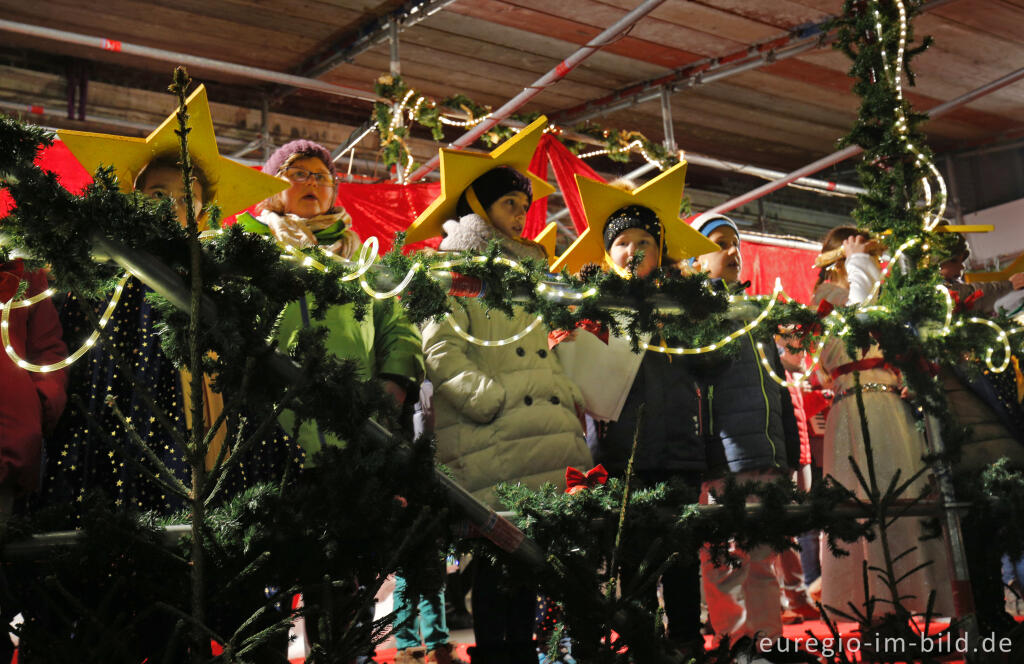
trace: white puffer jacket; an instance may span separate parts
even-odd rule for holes
[[[428,323],[423,329],[423,345],[428,377],[434,387],[438,461],[447,465],[463,487],[493,507],[499,507],[493,489],[500,482],[519,482],[533,489],[547,482],[563,485],[566,466],[588,469],[592,461],[576,411],[584,403],[579,389],[565,374],[555,354],[547,348],[547,328],[541,324],[520,340],[503,346],[483,346],[471,343],[459,335],[448,321]],[[478,338],[496,340],[512,337],[530,324],[535,317],[519,310],[511,319],[499,310],[487,313],[479,302],[462,300],[453,306],[452,318],[460,328]],[[485,250],[495,230],[481,218],[473,214],[444,223],[445,238],[439,248],[444,251]],[[543,258],[541,249],[534,244],[503,239],[503,247],[513,257]]]

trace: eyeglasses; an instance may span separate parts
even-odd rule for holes
[[[286,177],[291,181],[297,183],[302,183],[307,182],[312,177],[318,186],[333,186],[334,180],[330,173],[316,173],[301,169],[296,168],[286,170]]]

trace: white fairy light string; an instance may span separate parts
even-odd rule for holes
[[[343,282],[359,279],[362,289],[370,296],[381,300],[399,296],[409,285],[417,272],[425,268],[422,261],[416,261],[395,287],[389,291],[383,292],[373,289],[364,276],[379,258],[379,239],[372,235],[362,246],[353,271],[340,277]],[[9,342],[8,322],[11,309],[30,306],[55,294],[53,288],[29,298],[4,304],[2,332],[5,349],[14,362],[26,370],[42,372],[58,370],[71,364],[85,354],[96,342],[100,334],[99,329],[95,330],[81,347],[66,359],[51,365],[34,365],[17,356]],[[640,342],[642,349],[665,354],[688,355],[702,354],[718,350],[755,328],[768,316],[780,297],[792,302],[784,290],[780,279],[776,279],[775,285],[765,308],[748,323],[715,342],[701,347],[669,347]],[[836,328],[843,325],[837,336],[845,336],[850,328],[838,311],[832,311],[823,321],[825,329],[808,369],[794,382],[779,377],[771,368],[761,343],[756,344],[762,365],[767,368],[772,379],[784,386],[803,386],[809,373],[820,363],[820,354],[828,338],[836,334]],[[1008,332],[990,320],[973,317],[956,323],[956,328],[968,323],[987,325],[997,333],[997,343],[1002,344],[1003,360],[998,366],[991,361],[997,349],[990,347],[986,349],[985,362],[988,368],[996,374],[1008,368],[1012,351],[1008,336],[1022,332],[1024,328],[1015,328]],[[449,313],[444,316],[456,333],[470,343],[483,346],[503,346],[518,341],[534,330],[544,319],[539,315],[522,330],[507,338],[495,340],[479,338],[462,329]],[[467,263],[482,263],[492,260],[511,269],[522,270],[522,266],[514,260],[503,257],[470,256],[433,264],[433,269],[451,269]],[[283,251],[282,260],[290,260],[317,270],[326,271],[327,266],[292,246],[278,243]],[[947,288],[936,286],[945,296],[947,305],[944,324],[939,333],[945,336],[953,332],[953,302]],[[119,282],[100,322],[100,330],[104,327],[119,299],[128,275],[124,274]],[[592,287],[582,292],[558,291],[557,296],[563,299],[578,301],[598,296],[598,290]],[[863,305],[853,313],[889,312],[888,308],[876,305]],[[535,293],[543,297],[554,288],[543,282],[536,285]],[[222,234],[224,229],[203,231],[199,236],[204,239]],[[906,248],[918,240],[913,237],[898,249],[890,266]],[[729,300],[763,300],[765,296],[732,296]],[[877,292],[881,279],[876,285],[871,297]],[[882,278],[889,272],[887,266]]]
[[[40,365],[29,362],[18,355],[11,342],[9,326],[10,314],[13,309],[31,306],[53,295],[56,291],[51,288],[27,299],[16,302],[12,300],[7,302],[3,306],[0,318],[0,339],[9,358],[19,367],[32,372],[43,373],[60,370],[72,364],[87,353],[97,342],[102,330],[106,327],[119,300],[129,276],[126,272],[119,280],[108,304],[100,318],[98,328],[92,332],[80,348],[62,360],[48,365]]]
[[[876,33],[881,44],[882,71],[892,87],[900,103],[896,104],[896,116],[894,127],[907,150],[916,158],[915,166],[924,164],[934,178],[940,190],[939,205],[934,214],[930,211],[925,213],[924,226],[925,231],[932,231],[939,224],[945,211],[947,195],[947,188],[944,180],[934,163],[909,140],[909,128],[903,106],[902,75],[907,36],[907,14],[902,0],[895,0],[899,15],[899,37],[895,65],[891,68],[884,45],[882,19],[877,2],[873,4]],[[926,176],[922,180],[925,196],[926,208],[932,208],[932,190]]]

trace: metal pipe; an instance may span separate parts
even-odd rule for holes
[[[376,129],[376,123],[372,120],[367,120],[359,127],[353,130],[346,141],[332,152],[332,161],[336,162],[351,149],[354,149],[363,138]]]
[[[690,152],[687,152],[685,156],[687,162],[691,164],[740,173],[772,180],[786,176],[785,172],[732,162]],[[799,178],[791,183],[797,185],[847,195],[858,195],[867,192],[861,187],[842,184],[836,182],[810,178]]]
[[[828,44],[832,40],[821,31],[832,18],[791,31],[788,35],[765,42],[755,43],[740,51],[714,58],[708,58],[688,64],[668,75],[633,84],[612,93],[554,114],[551,118],[558,122],[580,122],[655,99],[664,88],[673,92],[718,80],[794,56],[808,50]],[[922,7],[921,12],[929,11],[947,3],[952,0],[933,0]]]
[[[817,172],[827,167],[861,153],[863,149],[859,146],[854,145],[831,154],[764,185],[712,208],[709,212],[718,213],[725,213],[777,190],[799,179]],[[952,110],[998,90],[1024,78],[1024,67],[925,112],[931,120],[938,118]]]
[[[160,61],[200,68],[210,71],[335,95],[367,101],[389,103],[388,100],[368,91],[328,83],[314,79],[177,52],[71,32],[0,19],[0,30],[33,37],[67,43]]]
[[[656,99],[667,90],[670,94],[725,78],[740,73],[759,68],[765,65],[795,56],[819,46],[821,42],[820,35],[796,43],[780,52],[755,52],[741,59],[720,63],[718,58],[705,60],[687,66],[669,77],[664,77],[629,86],[596,101],[586,102],[575,108],[553,115],[560,122],[582,122]]]
[[[664,89],[661,95],[661,111],[663,126],[663,144],[666,150],[670,152],[676,152],[678,148],[675,140],[672,113],[671,104],[671,91],[668,89]]]
[[[666,1],[664,0],[646,0],[642,4],[624,16],[602,32],[585,46],[579,49],[498,109],[486,120],[480,123],[449,146],[453,148],[460,149],[471,144],[478,138],[545,89],[561,80],[579,64],[601,48],[621,36],[623,32]],[[436,154],[432,159],[411,174],[409,181],[416,181],[434,169],[440,160]]]
[[[400,27],[397,20],[392,19],[389,24],[388,32],[389,36],[389,51],[390,55],[389,66],[391,76],[401,76],[401,68],[399,54],[399,33]]]

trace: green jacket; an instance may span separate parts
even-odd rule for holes
[[[290,349],[301,329],[307,326],[327,328],[326,348],[336,357],[355,361],[362,379],[385,377],[406,386],[413,397],[419,393],[414,389],[424,378],[424,363],[419,330],[405,317],[400,305],[394,299],[374,300],[362,321],[355,320],[353,304],[329,307],[323,320],[317,321],[308,314],[313,308],[312,296],[306,295],[303,301],[295,301],[286,306],[279,326],[277,339],[282,350]],[[344,445],[342,441],[324,432],[322,436],[315,421],[309,420],[302,423],[299,429],[298,439],[306,453],[306,465],[310,466],[313,455],[326,443],[332,445]],[[239,222],[246,230],[267,235],[270,231],[260,221],[247,214],[239,216]],[[287,409],[278,418],[286,433],[294,432],[295,414]],[[333,226],[315,234],[322,244],[337,239],[321,235],[337,231]]]
[[[424,362],[419,331],[405,316],[400,306],[394,299],[374,301],[361,322],[355,319],[352,304],[329,307],[324,320],[318,321],[307,315],[309,327],[327,327],[326,348],[338,358],[353,360],[357,366],[362,379],[385,377],[405,385],[412,396],[419,393],[414,389],[424,378]],[[297,301],[289,304],[284,310],[278,332],[279,346],[287,350],[294,344],[299,331],[305,327],[303,305],[308,313],[312,308],[312,297],[307,295],[304,302]],[[298,439],[306,453],[306,465],[310,467],[312,456],[321,449],[322,442],[333,445],[344,445],[341,441],[326,432],[321,436],[315,421],[307,419],[299,428]],[[295,417],[291,410],[281,412],[279,422],[289,435],[294,429]]]

